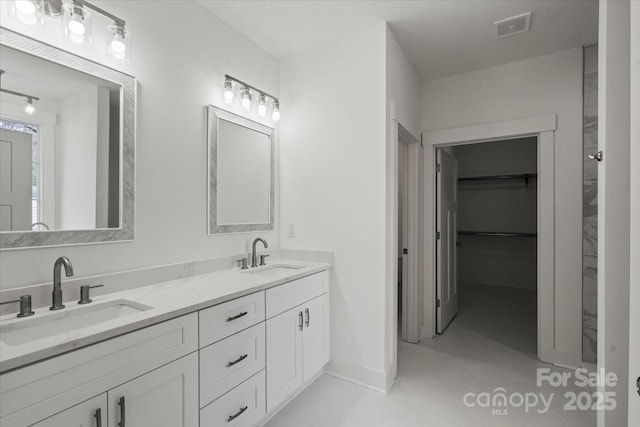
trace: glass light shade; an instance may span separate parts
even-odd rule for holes
[[[32,100],[28,99],[27,103],[24,108],[24,112],[27,114],[32,115],[34,114],[36,110],[34,104],[33,106]]]
[[[226,104],[230,104],[233,102],[234,96],[233,85],[231,81],[227,79],[223,82],[224,86],[224,100]]]
[[[250,90],[246,87],[242,89],[241,94],[241,103],[243,108],[248,111],[251,109],[251,97]]]
[[[32,26],[38,24],[43,24],[43,14],[41,13],[43,0],[13,0],[10,4],[8,12],[8,15],[23,24]]]
[[[259,115],[264,117],[266,114],[267,107],[266,106],[266,99],[265,95],[260,95],[258,99],[258,113]]]
[[[91,15],[89,11],[81,5],[72,2],[63,4],[63,21],[64,33],[73,43],[78,44],[89,43],[91,40]]]
[[[123,61],[130,58],[131,50],[131,35],[125,28],[123,25],[115,23],[115,24],[108,26],[109,33],[111,39],[108,45],[107,53],[115,59]]]
[[[279,104],[275,102],[274,102],[273,106],[272,115],[272,119],[274,122],[278,122],[280,119],[280,115]]]

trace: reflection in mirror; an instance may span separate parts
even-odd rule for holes
[[[0,46],[0,68],[4,71],[0,84],[0,151],[0,231],[55,230],[70,230],[118,228],[120,221],[119,159],[120,155],[120,86],[116,84],[5,46]],[[31,97],[37,98],[31,110],[24,107]],[[44,131],[43,127],[49,127],[49,132]]]
[[[0,27],[0,200],[0,249],[95,243],[129,240],[134,239],[135,183],[135,78],[115,70]]]
[[[208,106],[209,133],[209,234],[270,230],[274,229],[274,194],[273,187],[274,165],[274,130],[268,127],[225,111]]]

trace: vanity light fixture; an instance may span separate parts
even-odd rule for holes
[[[224,100],[226,104],[232,104],[234,100],[234,89],[237,85],[240,89],[240,98],[242,108],[247,111],[251,111],[253,96],[257,94],[257,112],[259,116],[264,117],[267,115],[268,107],[269,103],[272,108],[271,119],[276,122],[280,120],[279,99],[255,87],[225,73],[225,80],[223,81],[224,95]]]
[[[241,103],[244,110],[250,111],[251,107],[251,92],[249,88],[245,86],[241,89],[240,93],[241,95]]]
[[[24,112],[30,115],[35,114],[36,110],[35,106],[33,105],[33,101],[39,101],[39,98],[34,96],[2,88],[0,88],[0,92],[6,93],[12,95],[25,98],[26,99],[26,103],[24,107]],[[0,75],[3,75],[5,73],[4,70],[0,70]]]
[[[260,94],[258,98],[258,114],[263,117],[266,115],[266,109],[267,111],[266,102],[266,97],[264,94]]]
[[[226,104],[230,104],[233,102],[234,96],[233,84],[231,80],[229,79],[225,79],[223,83],[224,87],[224,100]]]
[[[106,26],[110,34],[106,52],[116,59],[123,60],[130,58],[130,35],[125,28],[125,21],[114,15],[84,0],[12,0],[9,14],[25,24],[30,25],[38,23],[44,24],[44,17],[61,18],[64,34],[75,44],[91,43],[92,17],[92,12],[102,15],[112,21],[112,25]]]
[[[274,122],[278,122],[280,119],[280,113],[279,106],[279,102],[275,101],[274,102],[272,108],[272,119]]]

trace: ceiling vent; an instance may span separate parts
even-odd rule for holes
[[[496,22],[495,22],[497,33],[497,38],[505,37],[508,36],[528,31],[530,26],[531,12],[528,12],[523,14],[512,17]]]

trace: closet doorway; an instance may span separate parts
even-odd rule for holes
[[[437,148],[436,153],[436,330],[438,334],[447,333],[448,326],[483,336],[519,352],[537,355],[537,136],[527,137]]]

